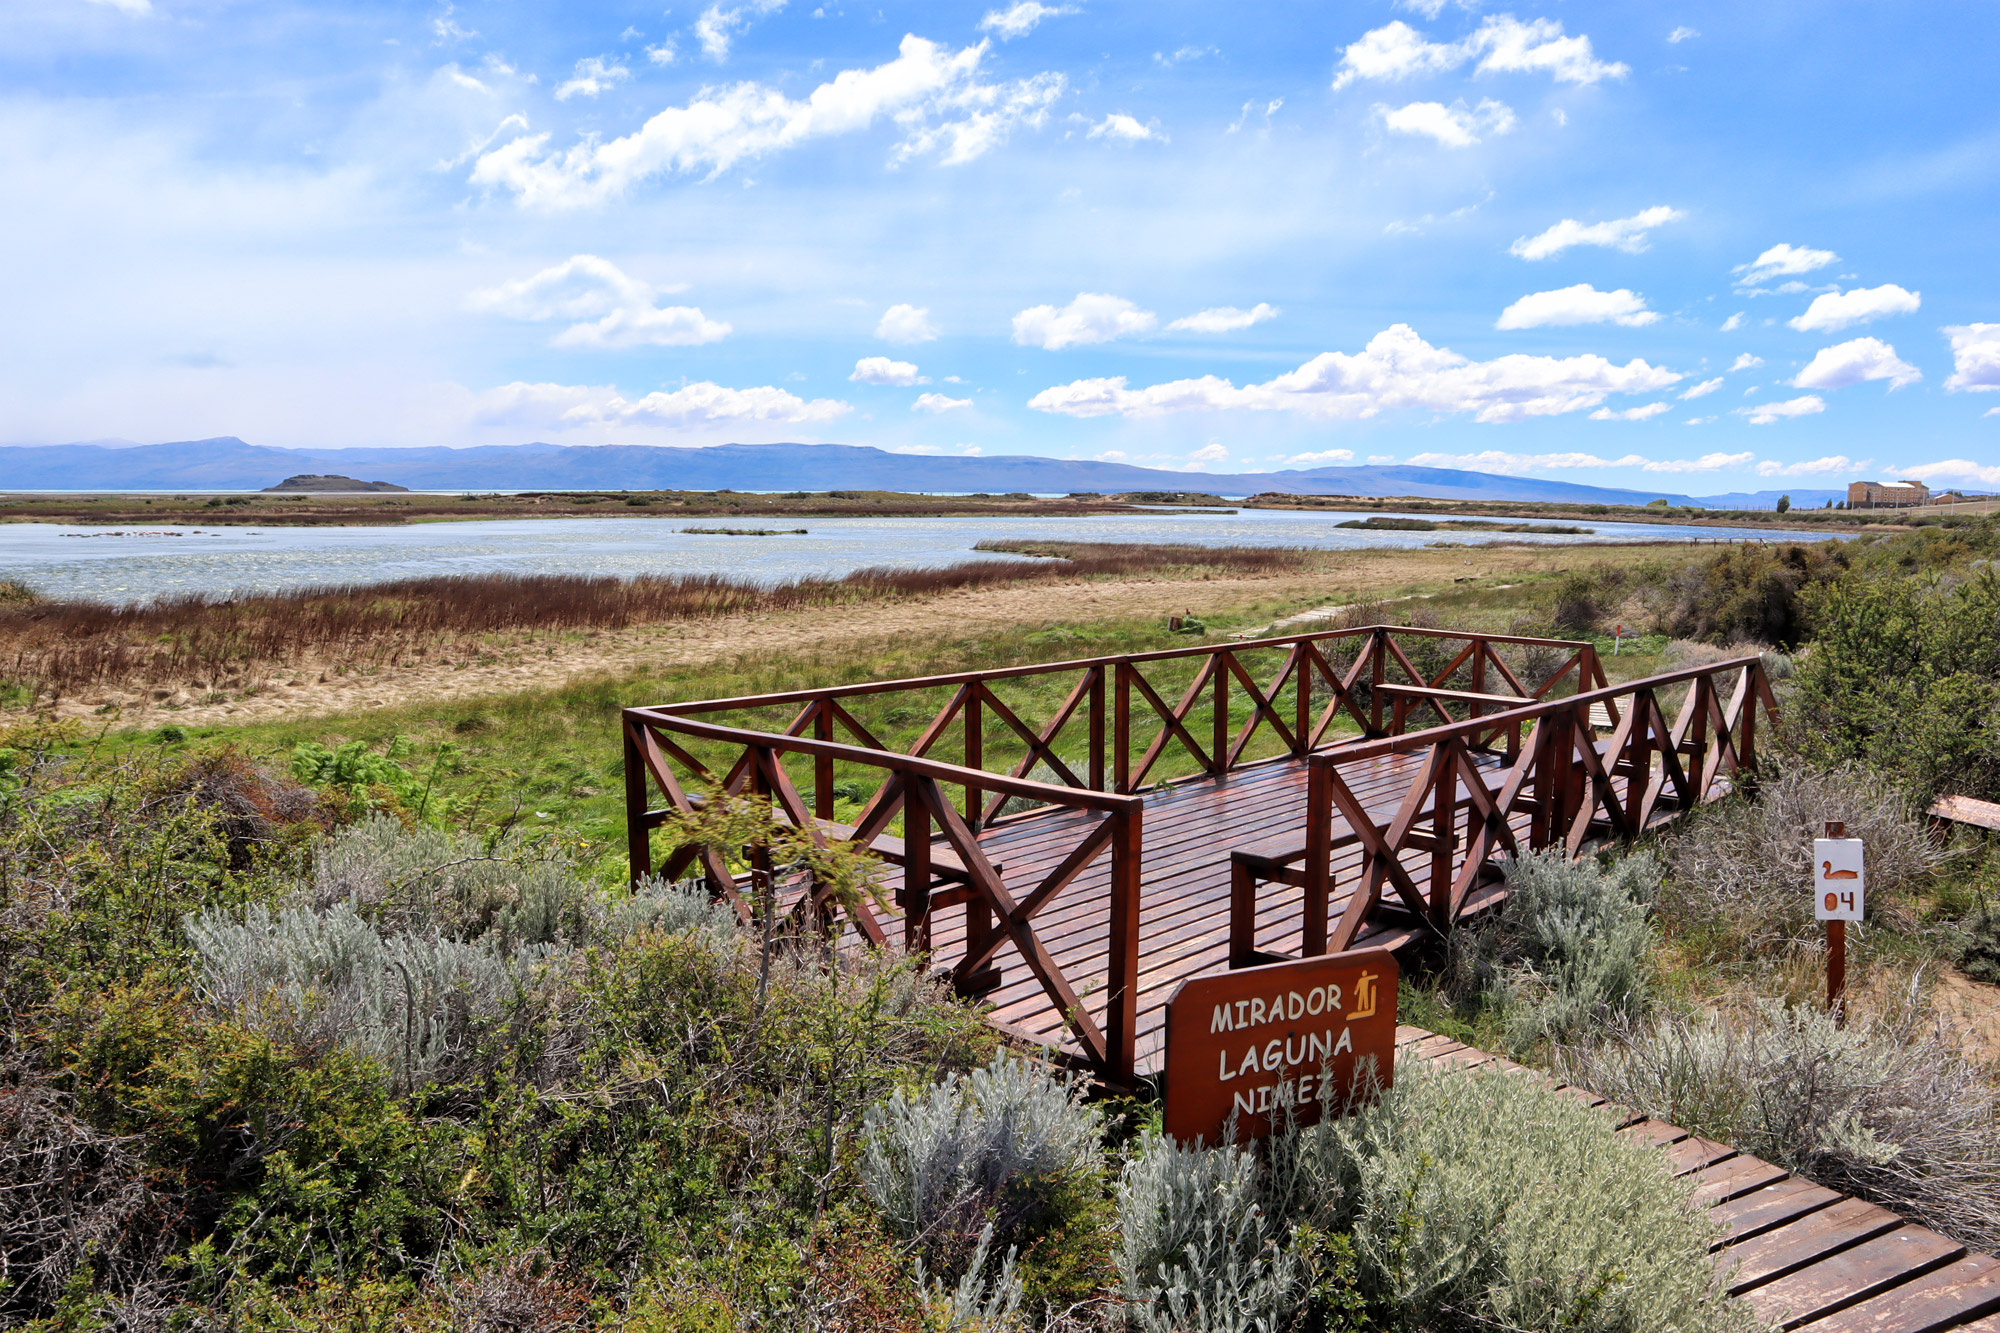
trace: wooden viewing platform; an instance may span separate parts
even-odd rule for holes
[[[1182,979],[1235,966],[1436,937],[1501,898],[1499,856],[1553,846],[1577,855],[1592,838],[1632,835],[1717,796],[1754,763],[1758,711],[1775,711],[1759,657],[1746,657],[1609,687],[1592,644],[1379,625],[1238,643],[628,710],[623,715],[631,875],[702,873],[712,893],[746,918],[766,886],[801,929],[848,911],[861,936],[926,955],[963,995],[985,997],[1003,1030],[1052,1047],[1117,1087],[1159,1071],[1164,1002]],[[769,802],[778,817],[822,841],[865,845],[890,863],[895,909],[837,908],[797,868],[773,867],[764,848],[652,847],[654,829],[713,795]],[[924,723],[906,750],[886,745],[860,715]],[[1531,690],[1521,676],[1533,653],[1556,664]]]
[[[1675,1126],[1616,1107],[1589,1089],[1565,1089],[1616,1118],[1621,1133],[1659,1146],[1668,1156],[1676,1175],[1694,1179],[1696,1201],[1709,1207],[1726,1230],[1715,1252],[1718,1271],[1730,1274],[1730,1291],[1746,1300],[1758,1317],[1782,1329],[1816,1333],[2000,1333],[2000,1262],[1902,1218],[1894,1213],[1791,1175],[1778,1167]],[[1397,1059],[1434,1061],[1462,1070],[1506,1070],[1543,1078],[1514,1063],[1418,1028],[1400,1027]]]

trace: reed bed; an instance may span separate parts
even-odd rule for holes
[[[8,680],[40,697],[55,698],[103,687],[237,687],[250,675],[275,669],[346,669],[461,657],[478,651],[485,637],[601,631],[687,619],[846,605],[1011,583],[1217,570],[1238,573],[1275,573],[1302,567],[1315,553],[1293,548],[1211,548],[1194,546],[995,543],[982,549],[1049,557],[1032,561],[976,560],[946,567],[860,570],[842,578],[805,578],[767,585],[711,574],[620,578],[567,575],[486,574],[311,587],[272,593],[180,596],[124,605],[82,600],[0,598],[0,657]]]

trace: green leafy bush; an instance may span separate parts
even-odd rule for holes
[[[2000,573],[1990,567],[1923,579],[1904,576],[1854,577],[1830,586],[1813,602],[1814,646],[1801,662],[1794,694],[1800,745],[1826,763],[1865,762],[1895,774],[1925,798],[1946,792],[1990,799],[2000,795],[2000,593]]]

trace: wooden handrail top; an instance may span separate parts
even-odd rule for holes
[[[647,707],[622,710],[626,722],[718,742],[853,762],[956,785],[973,785],[986,792],[1002,792],[1058,805],[1111,812],[1143,807],[1144,797],[1041,782],[910,755],[846,743],[742,729],[669,714]]]
[[[1460,701],[1474,703],[1495,703],[1507,705],[1511,708],[1536,702],[1532,697],[1513,695],[1497,695],[1432,687],[1407,685],[1385,682],[1381,685],[1374,687],[1386,695],[1405,695],[1413,697],[1445,701]]]
[[[1531,722],[1559,711],[1590,705],[1700,678],[1761,665],[1761,655],[1737,658],[1635,680],[1550,701],[1530,702],[1503,712],[1376,740],[1315,750],[1306,756],[1309,765],[1336,765],[1424,748],[1459,735],[1489,731],[1498,723]]]
[[[638,712],[679,715],[739,710],[894,692],[937,688],[1115,666],[1291,646],[1298,643],[1374,636],[1378,631],[1396,635],[1484,641],[1497,644],[1564,649],[1573,653],[1594,646],[1586,642],[1387,625],[1375,625],[1249,640],[1019,666],[983,671],[961,672],[719,699],[687,701],[648,706]]]

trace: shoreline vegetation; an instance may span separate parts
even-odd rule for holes
[[[732,491],[606,490],[451,494],[429,493],[87,493],[37,494],[0,492],[0,521],[84,524],[195,523],[205,526],[356,526],[514,518],[635,517],[704,518],[1079,516],[1155,512],[1163,508],[1205,513],[1266,510],[1369,512],[1442,518],[1612,522],[1707,527],[1759,527],[1837,531],[1887,531],[1972,520],[1974,507],[1868,511],[1831,509],[1725,510],[1656,504],[1632,506],[1547,502],[1296,494],[1270,491],[1233,501],[1209,492],[1077,492],[1061,498],[1019,492],[953,495],[847,490],[752,493]]]
[[[1261,574],[1307,569],[1334,554],[1301,548],[993,542],[977,549],[1034,559],[975,560],[945,567],[859,570],[843,578],[803,578],[767,585],[715,575],[642,576],[628,579],[571,575],[458,575],[361,585],[333,585],[254,594],[196,594],[127,605],[41,598],[19,584],[0,585],[0,672],[16,691],[53,702],[83,689],[119,684],[149,687],[191,683],[202,690],[239,689],[246,674],[313,660],[319,667],[397,666],[477,652],[479,638],[494,634],[617,630],[650,623],[889,601],[998,585],[1098,577],[1200,577],[1202,573]]]

